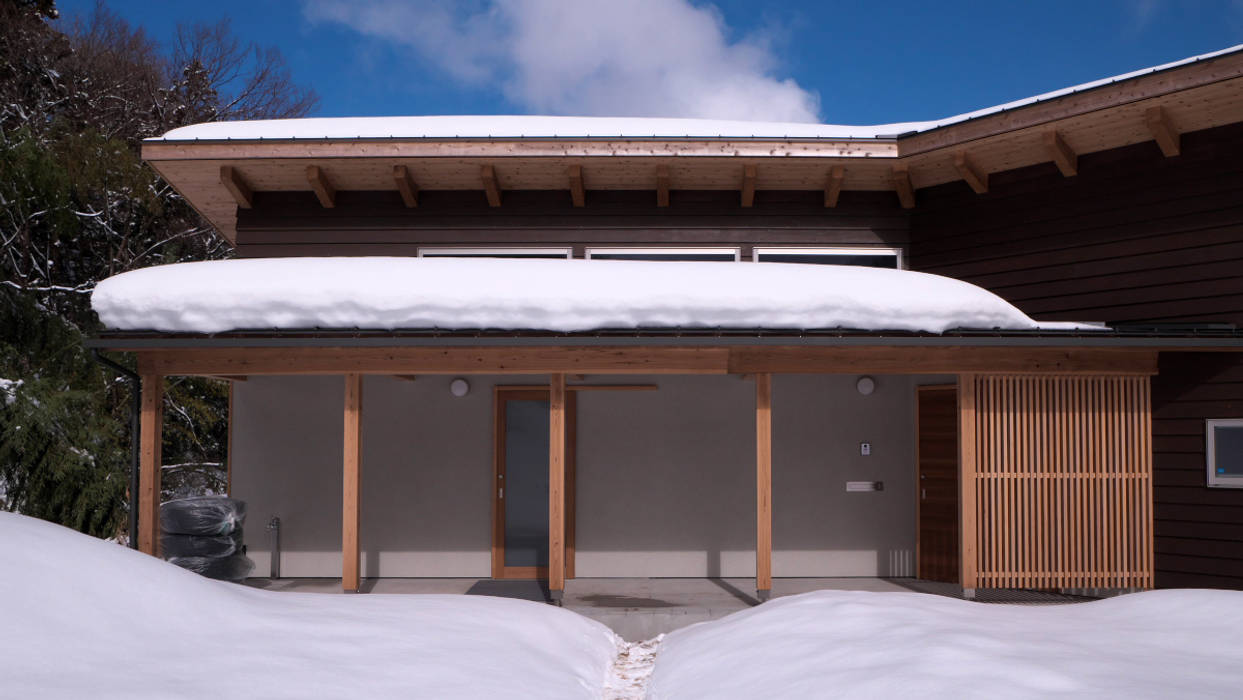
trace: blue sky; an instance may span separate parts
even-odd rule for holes
[[[788,2],[653,0],[451,0],[357,2],[352,0],[215,0],[209,3],[112,0],[104,4],[160,41],[169,39],[178,23],[230,18],[239,37],[281,49],[297,82],[313,87],[321,98],[316,116],[534,113],[743,118],[859,124],[935,119],[1243,43],[1243,0],[1133,0],[914,2]],[[58,0],[63,16],[90,12],[95,0]]]

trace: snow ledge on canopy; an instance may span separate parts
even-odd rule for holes
[[[990,291],[959,280],[920,272],[850,266],[767,263],[676,262],[380,257],[244,259],[183,263],[133,270],[101,281],[92,295],[92,306],[108,329],[203,333],[263,329],[491,329],[572,332],[608,329],[709,328],[793,330],[844,329],[941,333],[958,329],[1001,330],[1103,330],[1095,324],[1037,322]]]

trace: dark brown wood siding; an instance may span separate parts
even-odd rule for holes
[[[1066,179],[1050,164],[992,175],[988,194],[976,195],[960,182],[920,191],[912,219],[909,259],[912,268],[957,277],[993,290],[1038,319],[1243,323],[1243,124],[1184,135],[1182,156],[1165,159],[1154,142],[1080,157],[1080,174]],[[1243,588],[1243,490],[1206,488],[1204,419],[1243,417],[1243,362],[1238,355],[1162,354],[1159,376],[1153,379],[1155,493],[1156,584],[1160,587],[1190,586]]]
[[[837,208],[826,209],[820,192],[756,192],[754,207],[742,208],[738,191],[673,191],[669,208],[656,208],[654,191],[588,191],[586,207],[573,208],[568,191],[505,191],[501,208],[488,208],[482,191],[421,191],[418,208],[406,209],[396,192],[340,192],[334,209],[321,208],[310,192],[257,193],[254,209],[239,211],[237,253],[241,257],[324,255],[414,255],[420,246],[449,245],[461,246],[572,245],[580,257],[585,245],[742,245],[746,257],[754,244],[792,245],[860,244],[904,247],[908,240],[908,213],[898,208],[892,192],[844,192]]]

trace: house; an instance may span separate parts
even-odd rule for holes
[[[358,590],[360,577],[546,577],[554,598],[572,577],[753,576],[762,598],[778,576],[915,576],[977,588],[1096,589],[1243,585],[1243,500],[1239,421],[1243,413],[1243,46],[939,121],[865,127],[672,120],[535,117],[436,117],[294,120],[193,125],[144,142],[142,156],[233,243],[238,260],[130,273],[101,284],[94,303],[110,329],[91,342],[98,349],[136,354],[142,381],[139,546],[156,553],[162,381],[172,375],[232,378],[230,485],[258,523],[280,516],[284,575],[341,577],[344,590]],[[270,548],[252,524],[250,552],[264,572]]]

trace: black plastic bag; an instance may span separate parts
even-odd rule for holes
[[[161,528],[164,533],[205,536],[227,535],[240,528],[245,518],[245,504],[241,501],[221,496],[207,496],[174,500],[163,503],[160,509],[160,518]]]
[[[243,529],[237,528],[232,533],[225,535],[206,536],[163,533],[161,538],[162,554],[164,558],[169,559],[176,557],[226,557],[238,552],[243,552]]]
[[[245,579],[254,568],[254,562],[241,552],[225,557],[203,557],[199,556],[183,557],[175,557],[168,559],[171,563],[209,578],[227,581],[239,582]]]

